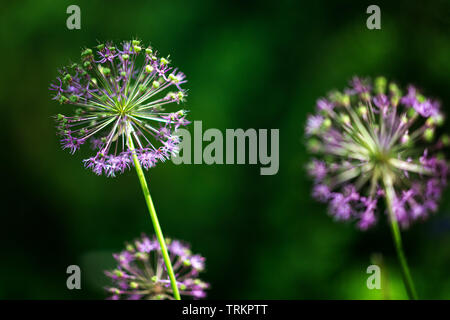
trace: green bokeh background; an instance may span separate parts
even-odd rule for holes
[[[122,249],[123,243],[152,230],[136,175],[133,170],[115,179],[96,176],[80,164],[89,151],[73,155],[60,149],[51,116],[65,108],[50,100],[48,85],[56,76],[56,69],[77,59],[82,48],[106,40],[119,41],[136,37],[150,43],[164,55],[170,54],[174,64],[187,74],[189,94],[186,108],[191,110],[189,120],[203,120],[203,128],[280,128],[280,170],[276,176],[259,176],[259,165],[175,165],[169,161],[146,173],[165,235],[191,242],[193,250],[207,257],[207,270],[202,277],[212,285],[209,295],[210,299],[357,299],[406,298],[385,217],[375,229],[361,233],[352,225],[334,223],[323,206],[310,198],[311,183],[303,170],[308,158],[304,147],[303,128],[307,114],[312,112],[316,99],[332,89],[344,87],[353,75],[370,76],[385,75],[403,86],[413,83],[424,89],[425,94],[441,98],[445,109],[450,111],[450,1],[411,1],[381,2],[382,30],[369,31],[366,27],[368,1],[281,1],[264,3],[257,1],[56,1],[44,0],[3,2],[0,12],[1,58],[0,96],[3,138],[2,163],[3,196],[0,226],[0,299],[103,299],[106,295],[102,288],[107,282],[101,270],[113,267],[112,253]],[[415,225],[402,236],[420,298],[450,299],[450,199],[447,191],[438,213],[425,223]],[[366,271],[375,252],[383,256],[384,290],[367,290]],[[80,265],[82,272],[82,290],[67,290],[66,285],[66,267],[73,264]],[[81,30],[68,30],[66,9],[71,3],[81,6]]]

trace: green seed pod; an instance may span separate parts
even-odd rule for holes
[[[88,48],[86,49],[83,51],[82,50],[81,56],[84,57],[92,56],[92,52],[93,53],[91,49]]]
[[[375,80],[375,92],[378,94],[385,94],[387,83],[387,81],[385,77],[377,77]]]
[[[62,95],[61,95],[59,99],[60,104],[63,104],[68,102],[69,100],[68,98]]]
[[[434,128],[429,128],[425,129],[423,136],[426,141],[429,142],[433,140],[434,136]]]
[[[167,59],[163,58],[160,59],[160,64],[163,66],[165,66],[169,64],[169,61]]]
[[[368,110],[366,106],[362,105],[361,104],[358,108],[358,114],[362,116],[366,116],[368,112]]]
[[[70,74],[66,74],[63,79],[64,82],[66,83],[70,83],[72,82],[72,78]]]
[[[341,104],[345,106],[349,106],[350,104],[350,96],[345,94],[346,95],[342,95],[340,101]]]
[[[340,117],[340,119],[344,124],[349,125],[351,121],[350,117],[346,114],[341,114]]]
[[[107,77],[110,76],[111,72],[111,70],[110,69],[106,67],[102,67],[101,70],[102,74]]]
[[[371,97],[369,92],[363,92],[362,94],[361,92],[361,96],[360,94],[362,100],[364,101],[368,101],[372,98]],[[351,102],[349,100],[348,104],[344,104],[347,105]]]
[[[326,130],[327,130],[332,126],[332,122],[331,119],[327,118],[325,118],[322,124],[322,127]]]
[[[154,68],[149,64],[145,66],[145,71],[146,73],[150,73],[154,71]]]
[[[417,115],[417,113],[414,108],[409,108],[407,112],[408,117],[411,118]]]
[[[444,146],[449,146],[450,144],[450,138],[447,134],[443,134],[441,137],[441,141]]]

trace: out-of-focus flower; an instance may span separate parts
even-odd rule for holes
[[[105,289],[113,295],[109,298],[115,300],[124,299],[134,300],[145,299],[155,300],[166,299],[173,299],[173,293],[168,274],[165,267],[159,243],[156,239],[153,240],[143,234],[140,239],[135,240],[134,244],[127,244],[125,250],[117,254],[113,255],[119,266],[114,270],[105,272],[108,277],[113,280],[113,286]],[[209,284],[199,279],[199,275],[205,268],[205,258],[197,254],[192,254],[188,245],[177,240],[166,239],[167,247],[176,277],[179,291],[182,296],[190,297],[197,299],[206,297],[205,290],[209,288]]]
[[[93,49],[87,48],[81,52],[81,63],[75,63],[59,70],[60,75],[49,87],[54,93],[53,99],[63,104],[75,107],[71,116],[60,114],[56,115],[57,127],[63,149],[69,149],[72,154],[89,140],[93,148],[97,151],[96,155],[84,160],[85,167],[91,169],[98,175],[114,176],[118,173],[122,173],[133,164],[131,156],[135,151],[141,165],[147,170],[158,162],[166,160],[178,151],[179,137],[174,134],[177,129],[188,124],[185,110],[169,113],[164,111],[165,105],[172,103],[179,104],[185,100],[186,92],[180,86],[186,82],[185,75],[172,67],[168,58],[158,57],[151,47],[144,48],[138,40],[124,41],[119,47],[111,43],[101,44]]]
[[[315,157],[308,166],[309,175],[314,179],[313,197],[322,202],[328,202],[330,214],[337,220],[347,221],[351,220],[356,221],[359,228],[365,231],[376,223],[380,211],[386,208],[381,198],[386,197],[386,190],[392,193],[392,208],[397,220],[402,227],[408,227],[413,221],[425,219],[430,213],[437,210],[437,204],[447,180],[448,166],[441,151],[443,147],[449,144],[449,136],[443,135],[436,139],[437,128],[443,123],[444,117],[437,102],[422,95],[411,85],[404,96],[395,83],[388,83],[384,77],[376,78],[373,87],[368,79],[363,80],[355,77],[351,82],[351,87],[342,92],[332,91],[327,99],[322,98],[317,101],[317,114],[308,116],[305,132],[309,140],[308,147]]]

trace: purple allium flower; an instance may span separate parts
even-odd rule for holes
[[[330,94],[328,99],[317,100],[316,115],[310,115],[307,121],[305,133],[309,140],[310,151],[316,155],[308,165],[308,171],[314,180],[313,197],[321,202],[328,202],[330,214],[337,220],[346,221],[356,221],[359,229],[365,230],[375,225],[380,211],[387,208],[380,199],[386,197],[385,187],[387,182],[393,186],[392,210],[399,224],[404,228],[408,227],[413,221],[426,219],[430,212],[437,211],[437,204],[447,181],[449,167],[442,154],[442,147],[449,145],[449,139],[445,134],[433,144],[438,128],[443,123],[443,116],[438,103],[419,94],[416,88],[410,86],[404,97],[395,83],[389,83],[382,77],[376,79],[373,87],[370,81],[353,78],[350,88],[342,92],[335,91]]]
[[[133,164],[131,156],[134,151],[145,170],[154,167],[157,162],[166,160],[178,152],[179,137],[174,133],[178,128],[188,124],[185,110],[169,113],[164,111],[165,105],[172,103],[179,104],[185,100],[186,92],[180,86],[187,81],[183,73],[171,67],[168,59],[157,55],[150,47],[142,48],[139,40],[131,40],[116,46],[111,43],[101,44],[94,49],[85,49],[81,54],[81,63],[75,63],[59,70],[60,75],[49,89],[54,92],[53,99],[64,105],[68,104],[75,107],[72,115],[68,116],[60,114],[56,116],[58,133],[61,137],[62,148],[74,153],[86,142],[90,141],[92,147],[97,151],[96,155],[84,160],[84,165],[99,175],[103,174],[114,177],[118,173],[122,173]]]
[[[112,279],[113,286],[105,289],[113,295],[109,298],[115,300],[121,299],[136,300],[144,299],[149,300],[173,299],[173,294],[168,274],[166,270],[159,244],[156,239],[151,239],[143,234],[140,239],[135,240],[134,244],[127,244],[125,250],[117,254],[113,255],[119,266],[114,271],[106,271],[105,274]],[[205,268],[205,258],[197,254],[192,254],[190,250],[189,246],[177,240],[166,239],[168,252],[171,260],[177,281],[177,285],[181,295],[197,299],[206,297],[205,290],[209,288],[209,284],[199,279],[199,275]]]

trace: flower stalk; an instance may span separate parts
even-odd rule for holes
[[[389,222],[397,255],[399,260],[402,272],[402,276],[403,280],[408,296],[410,300],[417,300],[418,298],[412,278],[405,255],[403,249],[400,229],[393,208],[393,201],[395,193],[393,187],[392,183],[392,179],[387,173],[383,179],[385,187],[385,193],[386,205],[388,210]]]
[[[159,243],[164,261],[170,281],[173,292],[174,298],[177,300],[181,300],[175,276],[170,258],[168,253],[167,248],[163,234],[159,222],[156,212],[143,171],[138,158],[134,149],[134,145],[130,134],[128,140],[129,147],[132,153],[132,157],[140,183],[153,225],[157,239]]]

